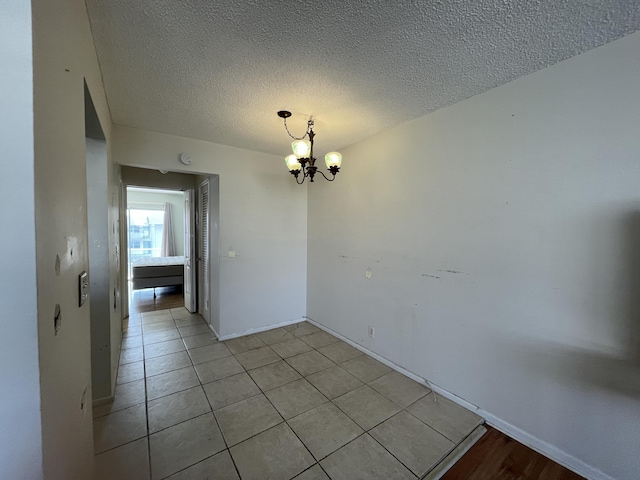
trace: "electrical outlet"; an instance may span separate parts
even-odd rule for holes
[[[368,329],[368,333],[369,337],[374,338],[375,338],[375,328],[373,326],[369,326]]]

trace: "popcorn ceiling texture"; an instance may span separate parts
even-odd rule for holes
[[[414,119],[638,30],[640,26],[640,3],[636,0],[487,0],[483,1],[449,0],[394,2],[380,0],[264,1],[218,0],[86,0],[114,123],[282,155],[288,153],[288,138],[275,111],[287,109],[295,113],[289,122],[293,135],[302,135],[308,115],[315,117],[318,153],[340,148],[408,120]]]

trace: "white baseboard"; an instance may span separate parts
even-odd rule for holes
[[[494,415],[419,376],[414,373],[375,353],[312,319],[307,317],[306,320],[325,331],[333,335],[384,364],[423,385],[427,386],[436,393],[471,411],[484,418],[486,422],[500,431],[574,472],[590,480],[615,480],[615,479],[556,447],[505,421]]]
[[[112,372],[111,389],[111,396],[103,397],[98,399],[92,400],[92,408],[108,404],[115,400],[115,391],[117,384],[117,377],[119,370],[122,338],[122,331],[120,334],[120,346],[118,347],[118,351],[116,363],[114,372]]]
[[[220,340],[221,340],[219,335],[218,333],[213,326],[214,325],[208,324],[207,325],[214,335]]]
[[[115,398],[115,395],[110,395],[112,396],[103,397],[92,401],[92,408],[95,408],[100,406],[109,404],[113,402]]]
[[[478,414],[484,417],[487,423],[502,432],[543,455],[553,460],[559,464],[590,480],[615,480],[614,478],[589,465],[573,456],[513,425],[486,411],[479,410]]]
[[[211,328],[216,335],[219,339],[221,341],[227,340],[243,336],[261,332],[273,329],[298,323],[307,320],[303,317],[301,318],[292,320],[279,323],[274,325],[270,325],[248,330],[242,332],[234,333],[222,336],[222,337],[218,335],[212,327]]]

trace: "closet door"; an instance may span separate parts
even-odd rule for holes
[[[209,200],[210,196],[209,181],[208,179],[200,183],[198,195],[198,260],[197,264],[198,272],[198,311],[208,324],[210,322],[210,282],[209,229]]]

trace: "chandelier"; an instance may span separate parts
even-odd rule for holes
[[[338,152],[330,152],[325,155],[325,163],[332,177],[328,178],[324,173],[315,166],[316,159],[313,155],[313,147],[315,134],[313,130],[314,124],[313,119],[309,119],[307,123],[307,129],[305,133],[302,137],[295,137],[289,131],[286,121],[292,114],[288,111],[278,111],[277,115],[283,119],[285,128],[289,136],[294,139],[291,146],[294,153],[285,157],[286,165],[290,172],[295,177],[297,184],[302,184],[308,177],[310,182],[314,182],[314,176],[319,172],[327,181],[333,181],[340,168],[342,160],[342,155]],[[300,181],[300,173],[303,173]]]

